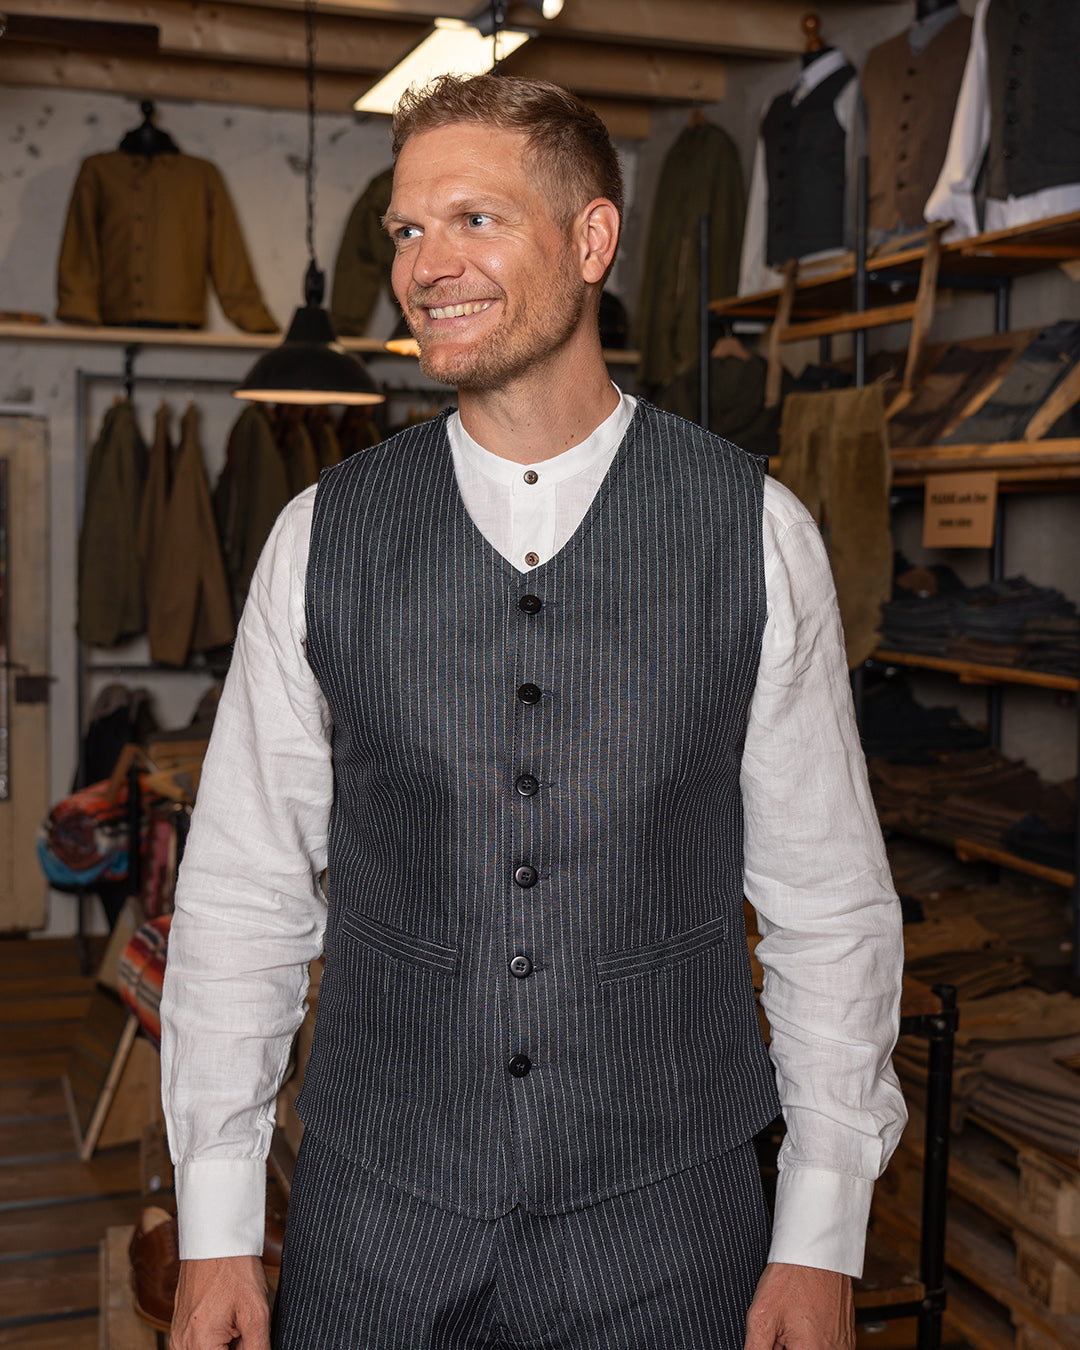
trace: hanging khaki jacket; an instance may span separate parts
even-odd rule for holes
[[[178,666],[186,664],[192,652],[210,650],[231,644],[235,630],[229,593],[198,434],[198,412],[192,404],[183,416],[180,447],[167,499],[163,500],[164,476],[158,471],[152,477],[153,497],[148,493],[140,529],[147,580],[148,634],[153,661]]]
[[[151,158],[113,151],[90,156],[80,167],[71,198],[59,256],[57,318],[65,322],[112,325],[148,324],[201,327],[205,324],[207,280],[211,281],[226,316],[241,330],[272,333],[278,326],[262,301],[233,205],[219,170],[208,161],[181,154],[162,154]]]
[[[117,401],[106,415],[90,456],[78,556],[78,637],[91,645],[112,646],[144,631],[145,611],[136,540],[143,487],[147,471],[147,452],[129,399]]]

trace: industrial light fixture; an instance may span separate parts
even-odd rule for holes
[[[489,0],[468,20],[438,17],[434,21],[434,29],[389,72],[353,103],[354,111],[390,114],[406,89],[413,85],[421,87],[440,74],[477,75],[491,70],[534,35],[529,29],[506,27],[509,0]],[[528,6],[546,19],[555,18],[563,9],[563,0],[524,0]]]
[[[314,22],[315,0],[305,0],[307,55],[307,121],[308,139],[305,166],[306,206],[306,239],[309,258],[304,284],[304,304],[296,309],[283,343],[260,357],[233,395],[252,401],[300,404],[377,404],[386,398],[360,360],[342,348],[324,305],[325,275],[319,268],[314,254],[315,93]]]

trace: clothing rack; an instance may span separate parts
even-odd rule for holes
[[[122,370],[118,373],[75,369],[75,498],[77,530],[81,527],[84,506],[87,438],[89,426],[89,400],[92,390],[100,386],[122,387],[126,397],[131,398],[137,385],[193,391],[199,389],[232,390],[237,380],[220,377],[182,377],[170,375],[136,376],[134,369],[138,348],[133,344],[125,347]],[[148,673],[185,677],[195,674],[209,675],[213,672],[204,664],[177,668],[148,663],[117,662],[100,665],[86,660],[85,644],[80,639],[76,645],[76,712],[77,750],[76,789],[85,786],[86,678],[91,673],[115,675]],[[75,943],[83,972],[89,969],[85,900],[94,888],[82,887],[73,892],[77,905]],[[135,844],[129,847],[129,878],[138,881],[138,833],[136,825],[141,811],[137,775],[129,785],[129,824]]]

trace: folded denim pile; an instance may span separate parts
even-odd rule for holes
[[[940,752],[930,764],[891,764],[877,756],[869,762],[871,788],[883,827],[948,839],[962,838],[1021,853],[1029,844],[1032,816],[1041,822],[1040,848],[1048,837],[1060,836],[1063,846],[1062,865],[1070,867],[1074,849],[1075,787],[1043,783],[1036,772],[1022,761],[1012,760],[990,746],[982,749]]]
[[[915,700],[906,677],[900,671],[874,682],[866,680],[862,704],[861,736],[864,752],[870,758],[880,758],[892,764],[934,764],[938,751],[978,749],[988,745],[985,733],[964,720],[955,707],[924,707]]]
[[[971,587],[965,586],[950,568],[941,566],[902,569],[897,571],[893,598],[882,607],[880,648],[972,662],[1070,675],[1080,672],[1080,615],[1075,604],[1056,589],[1037,585],[1020,575]]]

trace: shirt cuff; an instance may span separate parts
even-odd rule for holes
[[[805,1167],[790,1167],[779,1172],[772,1239],[768,1262],[807,1266],[859,1277],[862,1272],[867,1227],[874,1183],[866,1178]]]
[[[261,1256],[265,1242],[266,1162],[258,1159],[194,1159],[179,1163],[175,1168],[180,1260],[247,1255]]]

